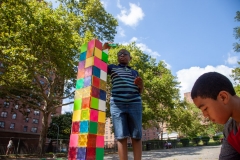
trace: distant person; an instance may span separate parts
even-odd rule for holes
[[[9,152],[11,155],[13,148],[13,142],[11,138],[10,139],[8,143],[7,148],[6,154],[7,156]]]
[[[141,142],[142,134],[142,103],[141,94],[143,91],[143,80],[139,76],[138,72],[130,67],[129,64],[132,58],[129,51],[125,49],[120,49],[116,56],[118,60],[118,65],[112,64],[108,65],[108,73],[111,77],[112,88],[111,92],[110,105],[110,109],[114,130],[115,137],[117,140],[118,152],[120,160],[127,160],[128,158],[127,138],[131,137],[133,149],[134,160],[141,160],[142,154],[142,140]],[[103,49],[109,49],[108,44],[107,46],[105,42]]]
[[[236,94],[232,84],[228,78],[221,74],[216,72],[210,72],[202,75],[197,79],[192,89],[191,93],[191,97],[194,103],[202,112],[204,116],[208,118],[215,123],[224,124],[224,136],[222,144],[221,151],[219,157],[220,160],[240,160],[240,102],[240,98]]]

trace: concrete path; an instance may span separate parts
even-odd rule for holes
[[[221,145],[217,146],[205,146],[191,147],[187,147],[171,149],[158,150],[144,151],[143,153],[142,160],[217,160],[220,152]],[[104,160],[119,160],[117,153],[112,155],[106,155],[104,158]],[[133,156],[132,152],[129,152],[128,156],[128,160],[133,160]]]

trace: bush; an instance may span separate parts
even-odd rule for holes
[[[201,139],[204,145],[208,145],[208,143],[210,139],[210,137],[208,136],[203,136]]]
[[[194,137],[192,140],[192,142],[196,144],[197,146],[201,140],[201,138],[199,137]]]
[[[214,136],[212,137],[215,142],[219,142],[220,140],[220,136]]]
[[[181,138],[180,141],[182,143],[183,147],[189,146],[189,138]]]

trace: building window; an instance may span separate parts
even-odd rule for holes
[[[7,117],[7,112],[3,111],[2,113],[1,111],[1,117]]]
[[[25,118],[25,122],[29,122],[29,118],[27,118],[29,117]]]
[[[38,124],[38,119],[33,119],[33,123]]]
[[[37,133],[37,128],[36,127],[32,127],[31,130],[31,132],[36,133]]]
[[[23,132],[27,132],[28,126],[24,126],[23,128]]]
[[[36,110],[34,111],[34,115],[38,115],[39,117],[40,113],[40,112]]]
[[[9,107],[10,103],[7,101],[4,102],[4,107],[7,107],[5,108]]]
[[[12,119],[16,119],[17,115],[15,112],[12,116]]]
[[[5,122],[1,121],[0,122],[0,128],[4,128],[5,126]]]
[[[15,123],[11,123],[10,125],[10,129],[14,129],[15,127]]]
[[[15,109],[18,109],[20,107],[17,105],[15,105]]]

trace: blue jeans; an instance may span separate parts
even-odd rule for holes
[[[115,137],[117,139],[123,139],[129,137],[137,139],[141,139],[142,137],[142,104],[140,103],[133,104],[135,103],[129,104],[115,104],[114,102],[110,102],[110,110],[113,124]]]

